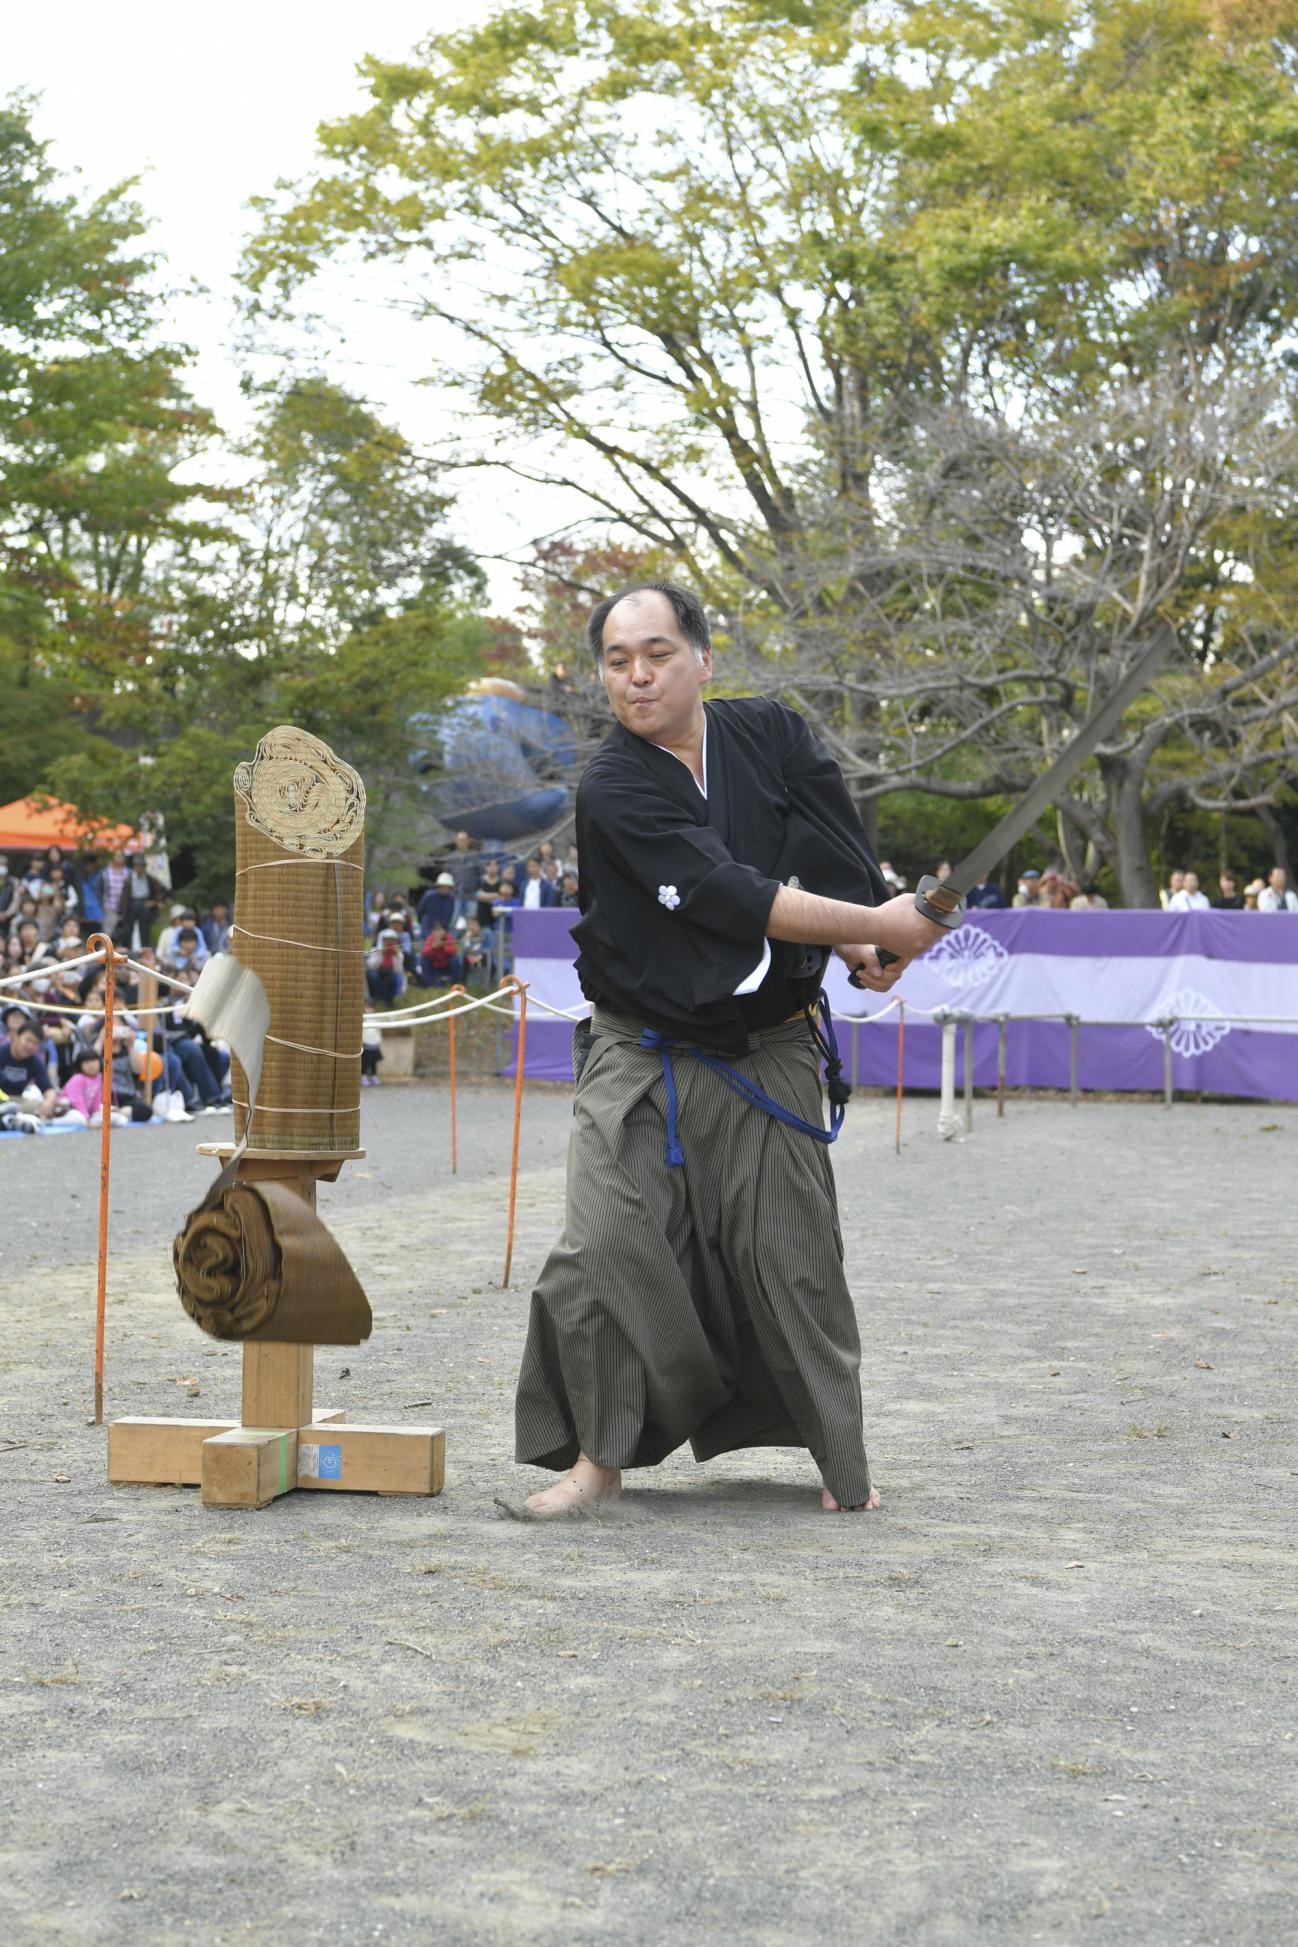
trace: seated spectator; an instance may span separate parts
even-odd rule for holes
[[[421,933],[426,937],[434,926],[444,929],[452,928],[455,921],[457,900],[453,875],[445,870],[439,873],[433,886],[427,889],[420,899],[417,911],[417,919]]]
[[[1258,911],[1258,901],[1261,894],[1266,888],[1265,882],[1259,878],[1250,883],[1246,888],[1243,896],[1244,904],[1244,910],[1254,912]]]
[[[29,1021],[12,1027],[7,1045],[0,1055],[0,1095],[12,1099],[28,1099],[32,1112],[47,1121],[56,1113],[57,1089],[39,1053],[41,1034],[35,1023]]]
[[[1180,888],[1170,894],[1166,910],[1178,912],[1208,910],[1210,902],[1205,894],[1200,891],[1197,875],[1192,871],[1186,871],[1181,875],[1182,883]]]
[[[82,1044],[73,1016],[48,1011],[42,1006],[37,1012],[37,1024],[41,1039],[40,1055],[56,1086],[61,1087],[73,1071],[76,1056]],[[45,1003],[54,1000],[58,1006],[64,1004],[63,997],[52,984],[44,997]]]
[[[1219,896],[1212,901],[1213,908],[1219,910],[1242,910],[1244,906],[1244,896],[1237,891],[1237,880],[1233,873],[1226,871],[1219,876]]]
[[[21,917],[10,938],[16,938],[19,943],[19,963],[21,967],[32,967],[46,957],[42,940],[34,917]]]
[[[232,916],[229,902],[221,896],[212,900],[210,908],[200,921],[200,930],[209,955],[214,955],[227,951],[229,947],[229,934]]]
[[[1019,877],[1016,891],[1011,903],[1014,909],[1035,908],[1042,903],[1040,896],[1041,888],[1041,872],[1035,868],[1028,868]]]
[[[78,953],[84,952],[83,934],[81,923],[77,917],[68,914],[60,923],[56,940],[57,951],[62,955],[70,945]]]
[[[31,923],[36,929],[38,937],[44,937],[40,932],[37,899],[24,883],[20,890],[16,911],[11,922],[11,932],[24,923]]]
[[[967,902],[970,908],[979,909],[998,909],[1004,906],[1003,894],[993,874],[990,870],[979,883],[970,891]]]
[[[562,908],[574,909],[579,907],[579,890],[577,876],[571,871],[565,870],[562,876],[558,905]]]
[[[204,1029],[185,1017],[186,996],[173,991],[171,1004],[164,1013],[155,1017],[151,1043],[154,1051],[164,1056],[164,1078],[169,1088],[180,1092],[190,1113],[219,1114],[231,1108],[231,1094],[227,1084],[230,1062],[228,1053],[209,1039]],[[198,977],[196,968],[182,968],[177,976],[192,986]]]
[[[1108,910],[1108,901],[1100,894],[1094,880],[1087,880],[1079,891],[1070,901],[1070,910],[1081,911],[1095,911]]]
[[[463,969],[454,937],[447,929],[439,925],[433,925],[420,949],[416,977],[421,986],[429,987],[450,985],[462,981]]]
[[[175,935],[182,924],[196,925],[196,914],[194,909],[176,902],[170,907],[167,922],[159,933],[155,948],[158,964],[168,968],[173,964]]]
[[[175,929],[171,947],[169,970],[180,975],[188,969],[198,970],[209,957],[208,950],[196,923],[185,922]],[[167,964],[159,954],[161,964]]]
[[[400,939],[395,930],[386,927],[380,930],[375,948],[366,955],[366,981],[369,994],[375,1002],[394,1003],[405,989],[405,971]]]
[[[12,1034],[18,1026],[33,1025],[33,1016],[27,1007],[11,999],[5,1002],[0,1012],[0,1052],[7,1046]]]
[[[1160,890],[1159,896],[1161,905],[1164,910],[1169,909],[1171,900],[1184,888],[1185,874],[1183,870],[1177,869],[1170,872],[1167,887]]]
[[[1288,888],[1286,871],[1283,867],[1277,866],[1271,870],[1266,884],[1259,893],[1257,911],[1262,912],[1298,912],[1298,894]]]
[[[1056,868],[1050,868],[1040,876],[1039,904],[1051,910],[1067,910],[1080,889]]]
[[[538,847],[535,856],[539,859],[544,877],[557,879],[561,876],[562,868],[553,842],[545,839]],[[553,865],[555,869],[553,874],[548,873],[545,869],[548,865]]]
[[[97,1125],[101,1119],[103,1092],[101,1055],[94,1046],[79,1045],[73,1072],[60,1089],[60,1103],[66,1105],[65,1112],[68,1120],[88,1126]],[[152,1110],[142,1097],[132,1094],[128,1104],[110,1108],[110,1120],[115,1124],[152,1120]]]
[[[385,922],[384,916],[390,903],[388,895],[385,891],[377,889],[371,894],[367,905],[365,927],[366,933],[376,935]]]

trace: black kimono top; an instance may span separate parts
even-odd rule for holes
[[[593,755],[578,789],[576,811],[581,919],[574,931],[579,981],[587,999],[672,1034],[733,1054],[745,1051],[749,1033],[777,1024],[816,999],[828,949],[770,941],[771,963],[756,992],[734,994],[761,962],[770,910],[780,883],[853,904],[875,905],[889,896],[836,762],[798,714],[774,700],[758,698],[707,702],[707,799],[684,762],[617,724]]]

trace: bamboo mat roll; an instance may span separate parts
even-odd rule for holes
[[[358,1344],[371,1335],[371,1308],[344,1254],[315,1212],[293,1188],[278,1182],[235,1182],[207,1199],[189,1218],[173,1244],[173,1263],[183,1307],[204,1331],[222,1340],[266,1340],[288,1343]]]
[[[345,1152],[359,1148],[360,1059],[364,992],[363,878],[365,795],[361,777],[318,739],[293,726],[278,726],[260,740],[254,758],[235,770],[236,890],[231,951],[262,979],[272,1011],[250,1130],[247,1078],[237,1059],[232,1065],[236,1139],[248,1135],[249,1151]]]

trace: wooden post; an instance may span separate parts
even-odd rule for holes
[[[154,1052],[154,1037],[159,1027],[157,1017],[147,1013],[142,1017],[146,1022],[146,1041],[147,1051],[144,1066],[143,1087],[144,1099],[151,1108],[154,1092],[154,1080],[152,1070],[152,1059]],[[159,986],[156,976],[151,973],[138,975],[136,1010],[152,1009],[158,1002]]]
[[[98,932],[88,940],[88,950],[102,952],[106,978],[101,1059],[101,1131],[100,1186],[94,1368],[94,1418],[97,1425],[103,1424],[107,1246],[112,1098],[112,1077],[116,950],[110,937]]]

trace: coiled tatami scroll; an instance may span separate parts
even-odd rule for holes
[[[360,1047],[364,992],[363,882],[365,791],[359,775],[320,740],[293,726],[280,725],[259,740],[255,756],[235,769],[236,886],[232,952],[261,977],[272,1009],[261,1080],[249,1126],[247,1078],[236,1062],[233,1075],[236,1138],[247,1134],[249,1151],[344,1153],[359,1147]]]
[[[221,1187],[190,1215],[173,1245],[173,1261],[182,1305],[199,1326],[215,1338],[227,1340],[269,1340],[291,1343],[356,1344],[371,1335],[371,1309],[346,1257],[313,1209],[290,1186],[274,1181],[235,1181]]]

